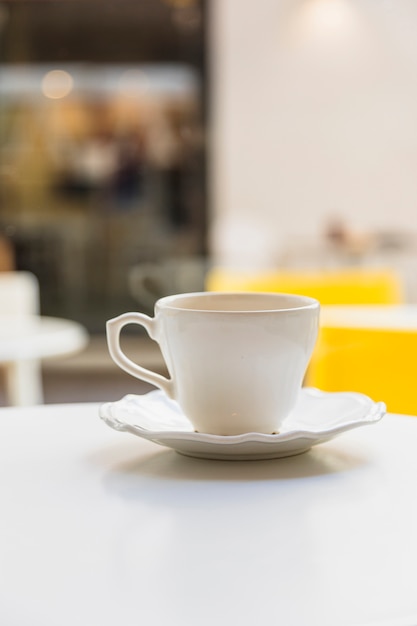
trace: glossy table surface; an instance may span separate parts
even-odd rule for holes
[[[411,626],[417,624],[416,564],[417,558],[417,418],[387,414],[379,423],[346,433],[299,456],[269,461],[212,461],[189,458],[132,435],[113,431],[99,419],[97,403],[0,409],[0,623],[9,626],[135,626],[139,624],[185,626],[277,624],[288,626]]]

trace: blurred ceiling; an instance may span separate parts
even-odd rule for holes
[[[201,65],[204,52],[204,0],[9,0],[0,3],[0,63],[34,63],[88,61],[96,63],[167,62],[187,61],[196,65]]]

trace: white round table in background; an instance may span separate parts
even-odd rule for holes
[[[403,304],[401,305],[322,305],[321,310],[321,326],[335,328],[355,328],[375,330],[402,331],[417,331],[417,304]]]
[[[65,355],[82,350],[88,343],[88,334],[82,325],[71,320],[36,315],[28,316],[0,316],[0,365],[5,368],[6,375],[5,379],[8,402],[12,405],[29,405],[42,403],[43,399],[40,361],[45,358]]]
[[[389,414],[376,424],[350,431],[299,456],[268,461],[212,461],[190,458],[132,435],[112,431],[98,417],[98,404],[72,404],[0,409],[0,489],[3,513],[0,517],[0,624],[27,626],[115,626],[167,626],[252,626],[256,624],[281,624],[287,626],[415,626],[417,620],[416,566],[417,560],[417,418]]]

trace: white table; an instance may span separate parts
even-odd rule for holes
[[[281,624],[285,626],[415,626],[417,622],[416,564],[417,560],[417,418],[389,415],[377,424],[351,431],[300,456],[272,461],[231,462],[195,460],[128,434],[115,432],[99,420],[97,403],[0,409],[0,623],[9,626],[138,626],[213,626]]]
[[[320,321],[322,326],[336,328],[356,328],[376,330],[377,329],[383,329],[393,331],[400,330],[417,331],[417,304],[404,304],[402,305],[323,305],[321,308],[321,317]]]
[[[45,358],[72,353],[84,348],[88,340],[88,334],[82,325],[66,319],[33,315],[34,316],[0,316],[0,363],[5,369],[6,375],[5,379],[8,400],[11,405],[25,405],[38,404],[43,401],[40,360]]]

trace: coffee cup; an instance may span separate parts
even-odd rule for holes
[[[160,298],[177,293],[199,291],[204,288],[207,261],[200,257],[191,257],[177,258],[173,257],[156,262],[145,262],[134,265],[129,272],[128,279],[130,293],[135,299],[141,311],[153,311],[155,302]]]
[[[161,298],[156,302],[154,318],[139,312],[125,313],[107,322],[107,338],[110,355],[117,365],[132,376],[155,385],[164,391],[168,397],[175,400],[198,432],[227,436],[250,432],[277,433],[294,406],[317,338],[320,306],[318,301],[309,297],[290,294],[245,292],[241,293],[202,292],[173,295]],[[171,378],[165,377],[134,362],[121,350],[120,333],[127,324],[138,324],[144,327],[152,339],[158,342]]]

